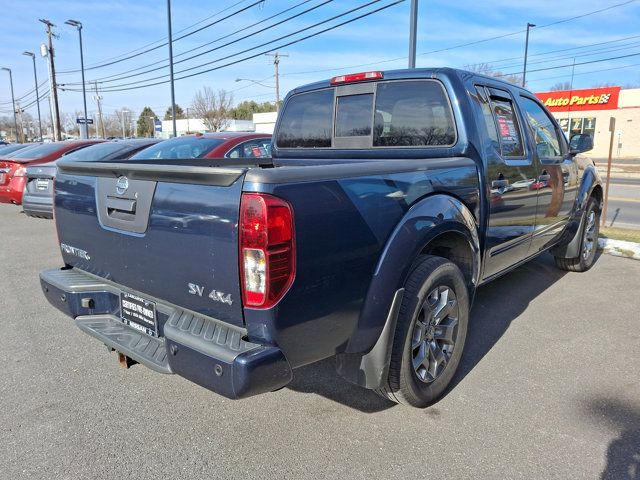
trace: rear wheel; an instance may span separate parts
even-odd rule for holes
[[[562,270],[578,272],[583,272],[591,268],[595,261],[598,241],[600,221],[600,213],[598,203],[594,197],[590,197],[583,215],[581,235],[580,253],[578,257],[574,258],[570,258],[554,257],[556,265]]]
[[[405,293],[398,317],[387,382],[383,388],[376,391],[381,395],[393,401],[418,407],[426,407],[440,398],[451,381],[460,361],[465,342],[468,323],[468,291],[462,274],[455,264],[443,258],[431,256],[423,256],[405,283]]]

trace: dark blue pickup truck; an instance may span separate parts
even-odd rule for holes
[[[41,272],[41,284],[48,301],[75,320],[78,327],[116,351],[123,366],[138,362],[162,373],[175,373],[226,397],[239,398],[275,390],[287,385],[297,367],[335,356],[338,375],[392,400],[423,408],[442,396],[458,367],[466,339],[470,308],[476,288],[549,249],[562,270],[587,271],[595,259],[602,191],[601,182],[590,159],[576,154],[590,148],[590,139],[577,139],[582,148],[573,150],[556,122],[530,92],[496,79],[447,68],[365,73],[341,76],[293,90],[286,98],[275,128],[272,159],[133,160],[125,163],[61,161],[56,181],[55,217],[64,268]]]

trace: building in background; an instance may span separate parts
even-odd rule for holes
[[[197,119],[192,118],[188,119],[180,119],[176,120],[177,137],[191,133],[206,133],[208,131],[202,119]],[[255,127],[253,122],[249,120],[241,120],[229,119],[225,128],[224,131],[240,132],[255,132]],[[172,137],[173,125],[171,120],[164,120],[161,125],[161,132],[156,127],[156,137],[165,139]]]
[[[555,117],[569,137],[579,133],[584,133],[592,135],[594,139],[594,149],[586,154],[594,157],[608,157],[610,138],[609,126],[611,117],[616,118],[616,123],[613,150],[613,158],[640,158],[640,89],[623,89],[617,86],[613,87],[546,92],[541,92],[535,94]]]
[[[254,113],[252,117],[255,128],[256,133],[266,133],[273,134],[277,117],[278,112],[267,112],[265,113]]]

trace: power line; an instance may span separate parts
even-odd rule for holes
[[[149,43],[130,51],[111,57],[101,60],[87,66],[93,66],[112,61],[144,49],[157,43],[163,41],[168,38],[165,36],[158,40]],[[208,20],[238,5],[247,1],[248,0],[241,0],[225,8],[214,13],[208,17],[182,29],[175,33],[180,33],[187,30]],[[79,72],[79,70],[71,70],[60,73],[75,73]]]
[[[292,72],[281,76],[301,75],[312,73],[332,72],[354,68],[366,67],[373,65],[379,65],[385,63],[390,63],[402,60],[406,60],[408,56],[400,56],[398,57],[372,62],[358,64],[327,69],[319,69],[306,71]],[[423,56],[452,50],[488,42],[520,34],[525,33],[527,29],[522,29],[517,31],[490,37],[475,41],[455,45],[435,50],[420,53],[419,56]],[[636,2],[638,0],[629,0],[624,2],[612,5],[607,7],[553,22],[536,27],[537,30],[553,26],[562,23],[564,23],[589,16]]]
[[[550,67],[528,70],[528,72],[535,72],[552,70],[560,68],[564,68],[568,67],[584,65],[609,61],[618,59],[639,56],[640,52],[636,53],[619,56],[589,61],[577,63],[573,63],[562,65]],[[512,72],[508,73],[496,75],[496,77],[504,77],[516,75],[519,75],[523,72]]]
[[[244,40],[261,33],[306,14],[335,0],[326,0],[317,5],[269,26],[247,35],[240,39],[232,41],[215,48],[199,53],[178,61],[174,61],[174,65],[185,62],[223,48],[239,41]],[[144,66],[135,68],[127,71],[96,79],[101,83],[107,83],[130,78],[166,68],[168,64],[166,60],[161,60]],[[238,30],[228,35],[223,36],[207,44],[215,43],[222,39],[228,38],[240,32],[243,32],[252,27],[258,24],[263,23],[273,17],[278,16],[303,4],[307,3],[312,0],[306,0],[298,4],[252,25]],[[160,63],[164,64],[159,67],[140,72],[134,75],[125,75]],[[194,50],[202,48],[202,45],[188,52],[183,52],[175,57],[190,53]],[[66,85],[78,85],[78,83],[70,83]]]
[[[118,60],[113,60],[113,61],[89,67],[85,67],[85,71],[97,69],[116,64],[162,48],[168,44],[168,41],[161,44],[144,50],[134,54],[129,55]],[[226,20],[264,2],[264,0],[257,0],[251,4],[228,15],[220,19],[210,23],[205,26],[200,28],[193,32],[188,33],[174,39],[173,42],[187,37],[195,33],[203,30]],[[68,71],[60,72],[65,74],[78,72],[81,70],[66,70]]]
[[[528,65],[542,64],[572,58],[578,58],[607,53],[611,53],[623,50],[628,50],[640,46],[640,42],[632,42],[620,45],[614,47],[612,46],[605,48],[595,49],[590,51],[578,53],[567,53],[566,55],[562,55],[536,60],[532,62],[528,62]],[[520,66],[520,62],[499,66],[499,68],[504,69]],[[488,65],[495,69],[495,65],[487,62]]]
[[[396,0],[396,1],[360,15],[346,21],[327,28],[292,41],[269,48],[258,53],[212,68],[174,78],[177,80],[188,78],[217,70],[233,65],[261,56],[265,54],[300,42],[327,32],[374,14],[396,5],[406,0]],[[221,61],[273,43],[284,38],[289,37],[296,34],[332,20],[345,16],[357,10],[364,8],[382,0],[374,0],[372,1],[309,27],[304,28],[298,31],[241,51],[216,60],[182,70],[175,73],[185,73],[207,65]],[[139,85],[140,83],[167,78],[165,75],[119,85],[115,85],[102,91],[108,92],[130,90],[152,86],[160,85],[169,82],[165,80]]]
[[[609,68],[589,71],[576,73],[572,74],[575,76],[590,75],[588,74],[600,73],[608,71],[623,69],[633,67],[640,66],[640,63],[632,64]],[[534,79],[535,82],[546,80],[551,80],[561,78],[565,78],[569,76],[569,74],[564,74],[566,75],[562,75],[550,77],[546,77]]]
[[[31,90],[15,99],[17,101],[22,101],[26,99],[28,97],[35,94],[36,91],[34,87],[32,90],[31,88]],[[48,80],[45,80],[39,84],[37,88],[41,88],[44,86],[49,83]],[[0,102],[0,105],[9,105],[13,103],[10,101],[2,101],[4,102]]]
[[[529,58],[533,57],[549,55],[556,53],[564,53],[572,50],[576,50],[598,46],[607,44],[614,43],[637,38],[640,38],[640,35],[635,35],[607,41],[600,42],[573,47],[558,49],[540,53],[528,54]],[[506,58],[495,60],[491,60],[484,62],[488,64],[493,65],[497,63],[501,63],[507,61],[520,60],[524,59],[522,55],[519,56]]]

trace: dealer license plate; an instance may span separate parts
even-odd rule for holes
[[[121,317],[124,323],[139,331],[152,336],[157,336],[156,304],[153,302],[129,293],[121,293],[120,297]]]
[[[39,190],[47,190],[49,187],[49,180],[47,179],[36,179],[36,188]]]

